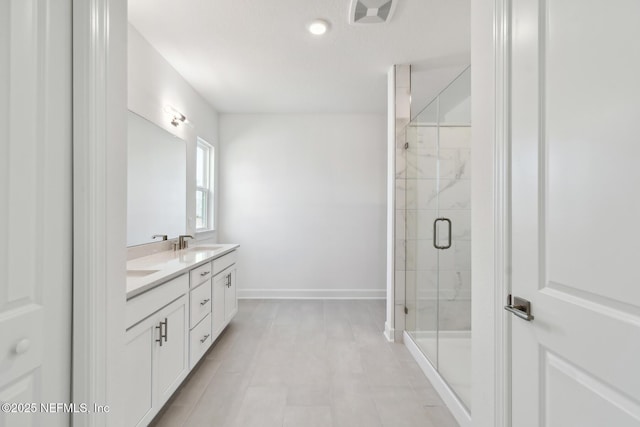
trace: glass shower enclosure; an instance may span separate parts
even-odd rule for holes
[[[467,68],[411,121],[405,129],[406,142],[405,146],[406,162],[404,204],[405,225],[404,230],[405,265],[406,331],[464,405],[470,407],[471,362],[471,178],[470,163],[471,143],[470,90],[470,68]]]

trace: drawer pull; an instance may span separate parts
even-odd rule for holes
[[[208,271],[200,273],[200,276],[203,277],[211,273],[209,272],[211,271]]]
[[[160,346],[162,346],[162,340],[163,336],[162,331],[162,321],[159,325],[159,326],[154,327],[159,330],[159,338],[155,340],[155,341],[159,343]]]
[[[202,307],[203,306],[206,305],[210,300],[211,299],[206,299],[204,300],[200,303]]]
[[[210,334],[206,334],[200,341],[202,343],[203,343],[209,338]]]
[[[163,340],[164,338],[164,342],[167,342],[168,328],[168,320],[166,317],[165,320],[160,322],[158,326],[154,327],[159,330],[159,338],[155,340],[162,346]],[[163,325],[164,327],[164,335],[163,332]]]

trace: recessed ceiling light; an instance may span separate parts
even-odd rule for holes
[[[329,23],[326,21],[321,19],[317,19],[313,21],[307,26],[309,32],[312,34],[317,35],[322,35],[324,34],[328,31],[329,27]]]

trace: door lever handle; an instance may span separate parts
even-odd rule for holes
[[[517,297],[512,297],[510,294],[508,297],[508,304],[504,308],[505,310],[510,312],[518,317],[528,321],[534,320],[534,316],[531,313],[531,303],[527,300]]]

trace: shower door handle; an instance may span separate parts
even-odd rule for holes
[[[452,224],[450,219],[446,218],[438,218],[434,221],[433,230],[433,246],[437,249],[442,250],[451,248],[452,242]],[[437,235],[438,226],[438,222],[446,222],[448,226],[448,241],[447,245],[439,245]]]

